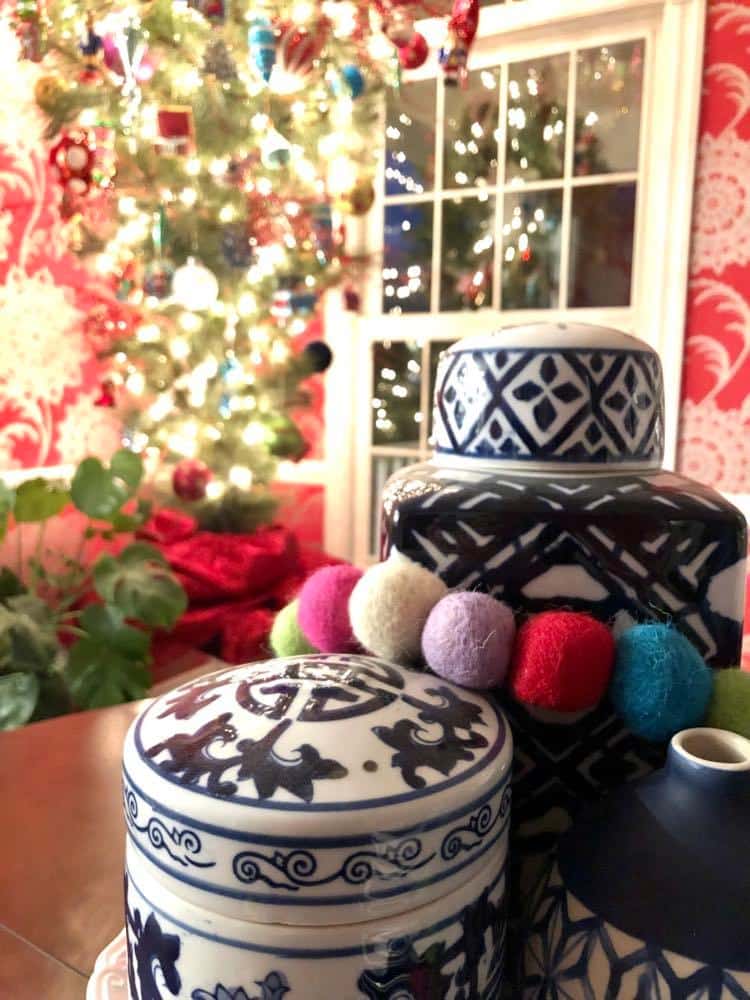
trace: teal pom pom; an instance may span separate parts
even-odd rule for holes
[[[610,691],[611,701],[628,728],[636,735],[652,741],[667,741],[680,730],[700,725],[706,717],[713,686],[713,673],[692,644],[674,628],[660,624],[642,624],[626,630],[617,641],[614,673]]]

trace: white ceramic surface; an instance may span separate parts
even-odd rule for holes
[[[127,975],[127,946],[125,929],[100,953],[97,959],[91,976],[87,985],[86,996],[85,1000],[128,1000]]]

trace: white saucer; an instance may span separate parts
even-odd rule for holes
[[[127,969],[127,951],[125,929],[101,952],[96,961],[93,972],[89,980],[86,993],[86,1000],[128,1000]]]

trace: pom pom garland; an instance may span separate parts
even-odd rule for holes
[[[432,609],[447,592],[447,587],[440,578],[423,567],[394,552],[387,561],[370,567],[355,586],[349,601],[349,614],[354,634],[361,644],[376,656],[403,664],[416,661],[420,655],[422,630]]]
[[[712,672],[693,645],[677,630],[662,624],[641,624],[625,631],[617,641],[615,669],[610,692],[612,703],[629,729],[637,736],[654,741],[668,740],[680,730],[700,725],[705,718],[712,692]]]
[[[515,646],[510,683],[512,693],[520,703],[559,712],[574,712],[593,708],[603,697],[610,680],[614,656],[614,640],[606,626],[585,614],[567,611],[548,611],[529,619],[519,631]]]
[[[483,592],[455,592],[444,597],[432,608],[422,635],[422,650],[427,665],[437,674],[445,679],[470,688],[485,689],[501,685],[505,679],[515,634],[515,624],[512,609]]]
[[[310,576],[303,586],[298,599],[299,606],[298,621],[303,634],[321,653],[352,653],[361,650],[353,634],[348,613],[348,602],[353,590],[363,574],[361,570],[351,565],[341,564],[321,568]]]
[[[705,725],[730,731],[750,739],[750,673],[737,669],[715,670],[713,680],[713,690]]]
[[[299,626],[298,620],[299,600],[294,600],[283,608],[276,616],[270,635],[270,645],[274,654],[279,657],[302,655],[318,652],[315,648],[307,639]]]

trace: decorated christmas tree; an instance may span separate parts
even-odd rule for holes
[[[375,155],[372,139],[382,87],[393,80],[397,53],[363,3],[314,2],[240,4],[235,2],[57,3],[18,0],[14,19],[26,57],[43,63],[34,97],[47,117],[50,158],[60,185],[60,203],[74,246],[117,285],[117,297],[133,311],[127,337],[105,316],[97,332],[108,369],[98,403],[117,407],[123,416],[125,445],[152,458],[157,488],[170,503],[186,505],[207,528],[247,531],[270,516],[274,501],[268,489],[278,459],[300,459],[308,447],[291,415],[306,403],[305,379],[330,364],[330,350],[320,341],[298,345],[327,288],[351,279],[359,264],[343,254],[346,217],[365,213],[373,203]]]

